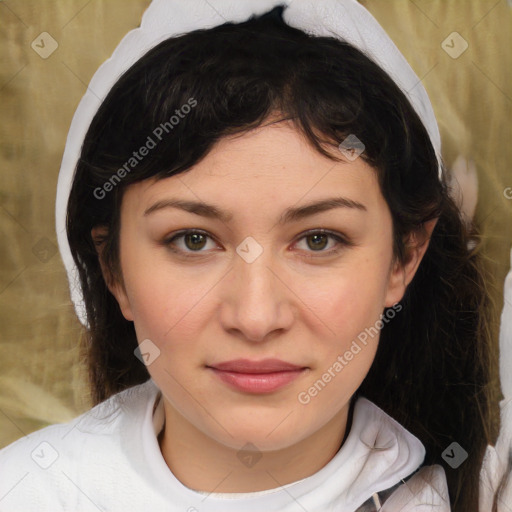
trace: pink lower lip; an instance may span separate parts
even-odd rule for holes
[[[215,368],[210,368],[222,381],[235,388],[242,391],[254,393],[269,393],[278,389],[284,386],[298,377],[305,369],[258,374],[241,373],[219,370]]]

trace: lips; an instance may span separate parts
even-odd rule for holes
[[[246,359],[238,359],[219,363],[209,366],[218,370],[232,372],[250,374],[262,374],[280,372],[301,370],[303,367],[284,361],[277,359],[266,359],[259,361],[253,361]]]
[[[259,361],[253,361],[245,359],[239,359],[220,363],[207,367],[214,375],[231,388],[245,393],[258,394],[272,393],[284,387],[303,374],[307,368],[277,359],[267,359]]]

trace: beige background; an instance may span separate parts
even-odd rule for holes
[[[67,421],[89,408],[88,393],[77,349],[81,328],[70,301],[65,271],[58,252],[54,224],[54,205],[58,173],[68,128],[74,112],[94,72],[111,54],[123,36],[138,25],[149,0],[68,0],[64,1],[9,0],[0,2],[1,46],[0,86],[1,132],[0,173],[0,223],[1,241],[0,264],[0,447],[51,423]],[[505,197],[504,190],[512,185],[512,146],[511,142],[512,92],[511,87],[512,9],[505,0],[366,0],[362,2],[385,28],[409,61],[429,92],[441,128],[446,162],[450,165],[457,154],[462,153],[475,160],[479,178],[479,200],[475,217],[485,236],[484,250],[495,278],[493,293],[497,307],[501,312],[503,279],[509,267],[509,252],[512,242],[512,200]],[[451,58],[440,45],[455,30],[469,43],[468,49],[457,59]],[[41,58],[30,45],[43,32],[48,32],[57,41],[58,49],[46,59]]]

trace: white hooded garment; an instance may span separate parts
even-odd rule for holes
[[[205,493],[185,487],[172,473],[161,454],[157,437],[164,424],[164,414],[159,389],[151,380],[115,396],[67,424],[52,425],[19,440],[0,451],[0,506],[2,512],[86,511],[219,512],[369,512],[450,511],[444,471],[441,466],[423,467],[404,483],[400,483],[418,468],[424,459],[425,451],[421,442],[371,402],[361,397],[355,404],[351,429],[340,450],[320,471],[300,481],[268,490],[250,493]],[[380,493],[382,500],[375,493],[392,487],[398,486],[386,500],[382,509],[376,508],[389,493]]]
[[[265,491],[233,494],[204,493],[184,486],[173,474],[161,454],[157,437],[165,424],[160,391],[150,380],[113,397],[67,424],[53,425],[24,437],[0,451],[0,511],[134,511],[143,510],[177,512],[296,512],[374,512],[446,512],[450,510],[445,472],[442,466],[421,467],[426,451],[420,441],[370,401],[361,397],[355,403],[352,424],[347,438],[332,460],[315,474],[296,482]],[[387,71],[407,95],[426,127],[439,159],[441,154],[439,131],[429,99],[420,81],[396,47],[374,18],[354,0],[245,0],[241,2],[226,0],[184,2],[180,0],[153,0],[142,20],[141,26],[125,36],[110,59],[99,68],[76,112],[69,132],[59,177],[56,206],[57,235],[62,258],[67,269],[72,299],[81,323],[87,325],[77,273],[66,238],[65,214],[74,171],[86,131],[101,102],[122,73],[149,49],[168,37],[200,28],[212,27],[227,21],[241,22],[256,14],[261,14],[280,4],[286,4],[283,18],[290,25],[316,35],[328,35],[343,38],[365,52]],[[505,398],[501,403],[502,426],[496,447],[488,447],[482,470],[480,512],[490,512],[493,494],[506,468],[507,457],[512,441],[512,378],[506,370],[506,361],[512,361],[512,272],[507,276],[500,337],[502,390]],[[497,512],[512,512],[512,486],[510,474]]]

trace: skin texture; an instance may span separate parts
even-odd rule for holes
[[[401,299],[427,247],[428,240],[413,246],[405,266],[394,263],[392,251],[392,219],[372,168],[360,158],[337,163],[324,157],[310,146],[289,121],[281,121],[235,137],[223,138],[201,162],[185,173],[158,181],[151,179],[128,186],[121,204],[120,256],[123,281],[109,284],[126,319],[134,322],[139,343],[148,338],[161,352],[147,368],[164,395],[166,425],[159,439],[164,460],[177,478],[191,489],[220,492],[248,492],[274,488],[305,478],[325,466],[339,449],[345,434],[350,400],[371,367],[377,349],[378,335],[368,342],[307,405],[298,400],[299,393],[307,390],[347,351],[360,332],[375,325],[385,307],[391,307]],[[230,388],[205,366],[241,357],[258,361],[268,357],[278,358],[306,368],[298,378],[270,394],[247,393]],[[335,196],[341,196],[363,204],[367,210],[346,207],[334,208],[281,226],[277,221],[286,209]],[[232,220],[211,219],[173,208],[162,208],[146,216],[143,212],[156,202],[170,198],[207,202],[232,213]],[[247,237],[252,237],[264,251],[250,264],[235,251]],[[260,459],[253,465],[243,464],[237,454],[248,442],[255,446]],[[178,230],[197,229],[207,232],[207,237],[176,239],[171,246],[165,244]],[[348,238],[352,245],[343,244],[330,237],[304,231],[326,229]],[[426,224],[429,236],[436,221]],[[338,248],[339,253],[328,255],[329,250]],[[95,227],[93,237],[102,231]]]

